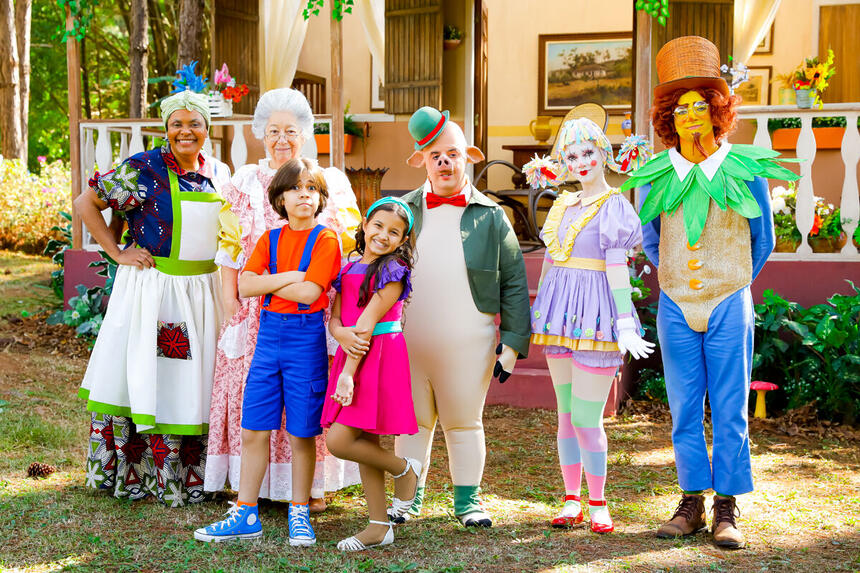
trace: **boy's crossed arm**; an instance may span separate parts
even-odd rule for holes
[[[305,272],[295,270],[278,273],[271,275],[267,274],[259,275],[251,271],[245,271],[240,275],[238,284],[240,297],[246,298],[265,295],[270,293],[283,299],[309,305],[318,300],[323,291],[322,287],[314,282],[305,280]]]

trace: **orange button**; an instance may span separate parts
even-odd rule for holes
[[[699,250],[701,246],[699,241],[698,243],[698,240],[695,244],[691,245],[689,243],[686,245],[688,250],[694,251]]]
[[[704,264],[697,259],[690,259],[687,264],[688,264],[688,268],[691,270],[696,270],[700,269],[703,265]]]
[[[689,284],[690,288],[694,290],[700,290],[703,288],[703,284],[701,280],[695,279],[690,279]]]

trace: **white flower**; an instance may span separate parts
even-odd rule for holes
[[[71,315],[72,319],[76,320],[80,318],[80,313],[76,310],[74,310]]]
[[[781,196],[775,196],[771,201],[771,205],[773,212],[784,213],[787,208],[785,199]]]
[[[777,186],[772,189],[771,194],[773,198],[776,198],[785,197],[791,194],[785,187],[781,186]]]

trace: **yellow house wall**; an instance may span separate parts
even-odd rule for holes
[[[488,155],[490,159],[512,160],[512,152],[502,149],[503,145],[536,143],[528,128],[528,123],[538,115],[538,34],[567,34],[632,31],[633,5],[629,0],[603,0],[599,2],[583,0],[485,0],[488,4],[489,35],[488,116]],[[489,175],[489,188],[511,188],[510,170],[491,168]],[[614,139],[622,137],[620,126],[623,116],[615,115],[610,118],[608,133]],[[552,126],[557,130],[561,117],[552,119]]]
[[[488,120],[488,159],[512,159],[512,152],[501,149],[503,145],[535,143],[527,124],[538,115],[538,35],[543,34],[564,34],[627,31],[632,29],[632,8],[630,0],[603,0],[595,10],[595,3],[587,0],[483,0],[488,4],[489,26]],[[371,123],[371,134],[365,146],[359,144],[346,158],[347,166],[390,167],[382,183],[383,189],[400,190],[415,188],[423,180],[421,172],[404,165],[411,148],[406,126],[407,116],[398,116],[391,120]],[[814,0],[783,0],[774,23],[773,54],[752,56],[748,66],[772,65],[774,75],[790,72],[804,58],[818,51],[813,42]],[[383,114],[370,111],[370,75],[371,59],[360,20],[356,15],[348,15],[343,19],[344,59],[344,98],[353,114]],[[467,80],[467,43],[465,39],[458,49],[443,52],[443,108],[450,110],[452,118],[461,124],[465,123],[465,101],[472,96]],[[311,17],[304,46],[298,62],[298,70],[326,77],[330,86],[330,26],[328,17]],[[467,37],[473,32],[467,23],[472,0],[447,0],[444,6],[444,23],[458,26]],[[497,189],[511,187],[510,173],[498,167],[490,172],[489,187]],[[607,132],[616,142],[622,138],[620,123],[623,116],[613,115]],[[778,85],[771,89],[771,104],[779,104]],[[556,130],[561,118],[554,117],[551,123]],[[321,163],[327,163],[327,156],[320,156]],[[328,91],[328,110],[332,106]]]

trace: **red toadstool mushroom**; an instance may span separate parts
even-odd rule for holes
[[[757,391],[756,405],[754,417],[759,418],[766,418],[765,395],[767,391],[775,390],[779,389],[778,385],[769,382],[761,381],[753,381],[750,386],[750,389]]]

